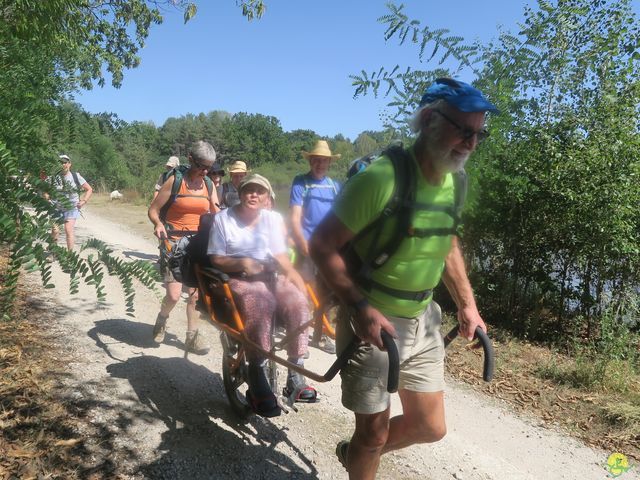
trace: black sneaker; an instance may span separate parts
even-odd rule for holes
[[[283,390],[283,395],[290,398],[292,401],[312,403],[316,401],[317,397],[317,391],[312,387],[307,385],[304,376],[299,373],[294,371],[290,371],[287,378],[286,386]]]

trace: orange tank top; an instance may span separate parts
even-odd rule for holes
[[[209,211],[210,205],[209,193],[205,182],[203,181],[202,189],[194,190],[188,190],[187,185],[186,178],[184,178],[174,202],[168,210],[166,216],[166,222],[171,230],[180,231],[197,232],[199,223],[200,216]],[[179,237],[168,232],[171,238],[175,238]]]

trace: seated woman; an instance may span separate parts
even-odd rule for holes
[[[230,285],[244,318],[245,332],[248,338],[266,350],[271,349],[273,316],[276,311],[289,331],[293,331],[307,320],[309,310],[306,299],[304,282],[289,261],[284,233],[284,223],[280,214],[264,209],[265,201],[272,191],[269,180],[257,174],[252,174],[242,180],[238,188],[240,204],[222,211],[215,216],[207,251],[213,266],[231,275]],[[255,352],[248,351],[249,369],[247,398],[255,412],[264,416],[276,416],[280,414],[280,409],[267,381],[263,368],[265,359]],[[289,369],[286,389],[296,395],[296,400],[313,401],[316,397],[316,390],[306,385],[304,376]],[[305,329],[287,345],[288,360],[303,367],[303,358],[307,349],[308,337]],[[274,258],[283,274],[278,276],[275,286],[271,287],[266,283],[265,266],[269,258]]]

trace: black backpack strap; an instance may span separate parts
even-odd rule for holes
[[[387,149],[385,153],[390,159],[394,168],[394,186],[391,199],[383,211],[383,219],[380,223],[367,259],[363,263],[370,267],[369,276],[373,271],[383,265],[393,256],[408,233],[416,195],[416,178],[417,174],[413,160],[401,146],[394,146]],[[398,221],[394,234],[384,246],[379,246],[379,236],[382,231],[384,222],[394,215]]]
[[[180,188],[185,175],[189,167],[187,166],[181,166],[175,168],[167,173],[167,177],[165,181],[172,175],[175,177],[170,196],[166,203],[161,207],[159,217],[164,224],[165,222],[167,213],[179,194]],[[208,198],[210,199],[214,188],[212,180],[208,176],[204,175],[204,180],[208,193]]]
[[[165,224],[167,213],[170,208],[175,201],[177,195],[180,189],[184,175],[185,167],[176,167],[165,174],[164,182],[163,183],[167,181],[169,177],[174,176],[174,181],[172,187],[170,196],[166,203],[161,207],[159,215],[160,220]]]
[[[412,203],[415,198],[416,188],[414,163],[412,159],[402,147],[396,145],[387,149],[383,154],[389,157],[394,169],[394,183],[391,197],[378,217],[361,230],[350,243],[348,250],[349,262],[353,267],[357,267],[354,271],[354,276],[365,289],[371,281],[371,275],[375,269],[380,268],[395,252],[406,235],[411,219]],[[385,222],[392,217],[398,217],[398,225],[393,236],[383,247],[378,244]],[[363,259],[359,259],[353,248],[354,244],[373,231],[374,233],[368,255]]]
[[[416,206],[417,172],[415,163],[406,150],[400,145],[395,145],[388,148],[383,154],[388,156],[394,168],[394,185],[392,195],[390,199],[380,215],[356,235],[350,244],[347,262],[357,284],[367,291],[375,289],[401,299],[422,302],[432,294],[432,290],[410,291],[396,289],[379,283],[372,279],[372,273],[383,265],[395,254],[403,240],[414,232],[411,225],[412,216]],[[375,229],[376,229],[367,257],[361,260],[353,249],[353,243]],[[391,238],[381,248],[378,244],[381,232],[386,221],[392,217],[396,217],[398,223]]]
[[[81,187],[77,172],[72,171],[72,176],[74,180],[76,186],[79,191],[81,189]]]

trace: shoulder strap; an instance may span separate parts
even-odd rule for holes
[[[163,206],[160,211],[160,218],[163,223],[165,222],[167,213],[171,206],[175,201],[178,195],[186,172],[189,166],[179,166],[168,172],[167,179],[172,175],[175,177],[170,196],[167,202]],[[212,180],[206,174],[204,177],[204,181],[208,191],[209,198],[211,197],[214,186]]]
[[[408,231],[410,227],[412,214],[415,201],[417,184],[416,179],[417,174],[413,160],[403,148],[398,146],[392,146],[384,152],[390,159],[394,167],[394,187],[392,196],[385,209],[391,211],[385,215],[385,221],[392,215],[397,215],[398,223],[394,231],[393,237],[381,248],[377,243],[377,238],[370,251],[374,254],[372,266],[374,269],[379,268],[396,252],[404,238],[408,235]],[[382,223],[378,229],[382,231]]]
[[[326,177],[334,192],[334,195],[337,195],[338,193],[337,187],[335,182],[332,178],[328,177]]]
[[[180,189],[184,175],[185,170],[185,166],[181,166],[173,169],[165,173],[163,183],[167,181],[171,176],[174,176],[174,182],[171,191],[170,196],[166,203],[161,207],[159,215],[160,220],[164,223],[166,219],[167,213],[170,208],[175,201],[177,195]]]
[[[207,175],[205,175],[204,179],[208,192],[210,198],[214,189],[213,182],[209,176]]]
[[[304,184],[304,189],[302,195],[302,196],[303,204],[306,199],[308,195],[310,188],[309,176],[306,174],[300,174],[299,176],[301,177]]]
[[[382,212],[353,238],[349,245],[348,250],[353,258],[357,256],[353,248],[355,243],[371,232],[375,233],[367,256],[360,263],[359,268],[355,275],[365,282],[369,280],[373,270],[381,267],[397,250],[402,240],[406,237],[411,218],[412,206],[415,200],[416,191],[415,170],[412,159],[400,145],[394,145],[384,151],[383,155],[388,156],[394,168],[394,182],[391,196]],[[379,246],[379,239],[386,221],[397,214],[398,224],[393,237],[383,246]]]
[[[78,190],[82,188],[81,187],[77,172],[72,171],[71,173],[75,183]]]

